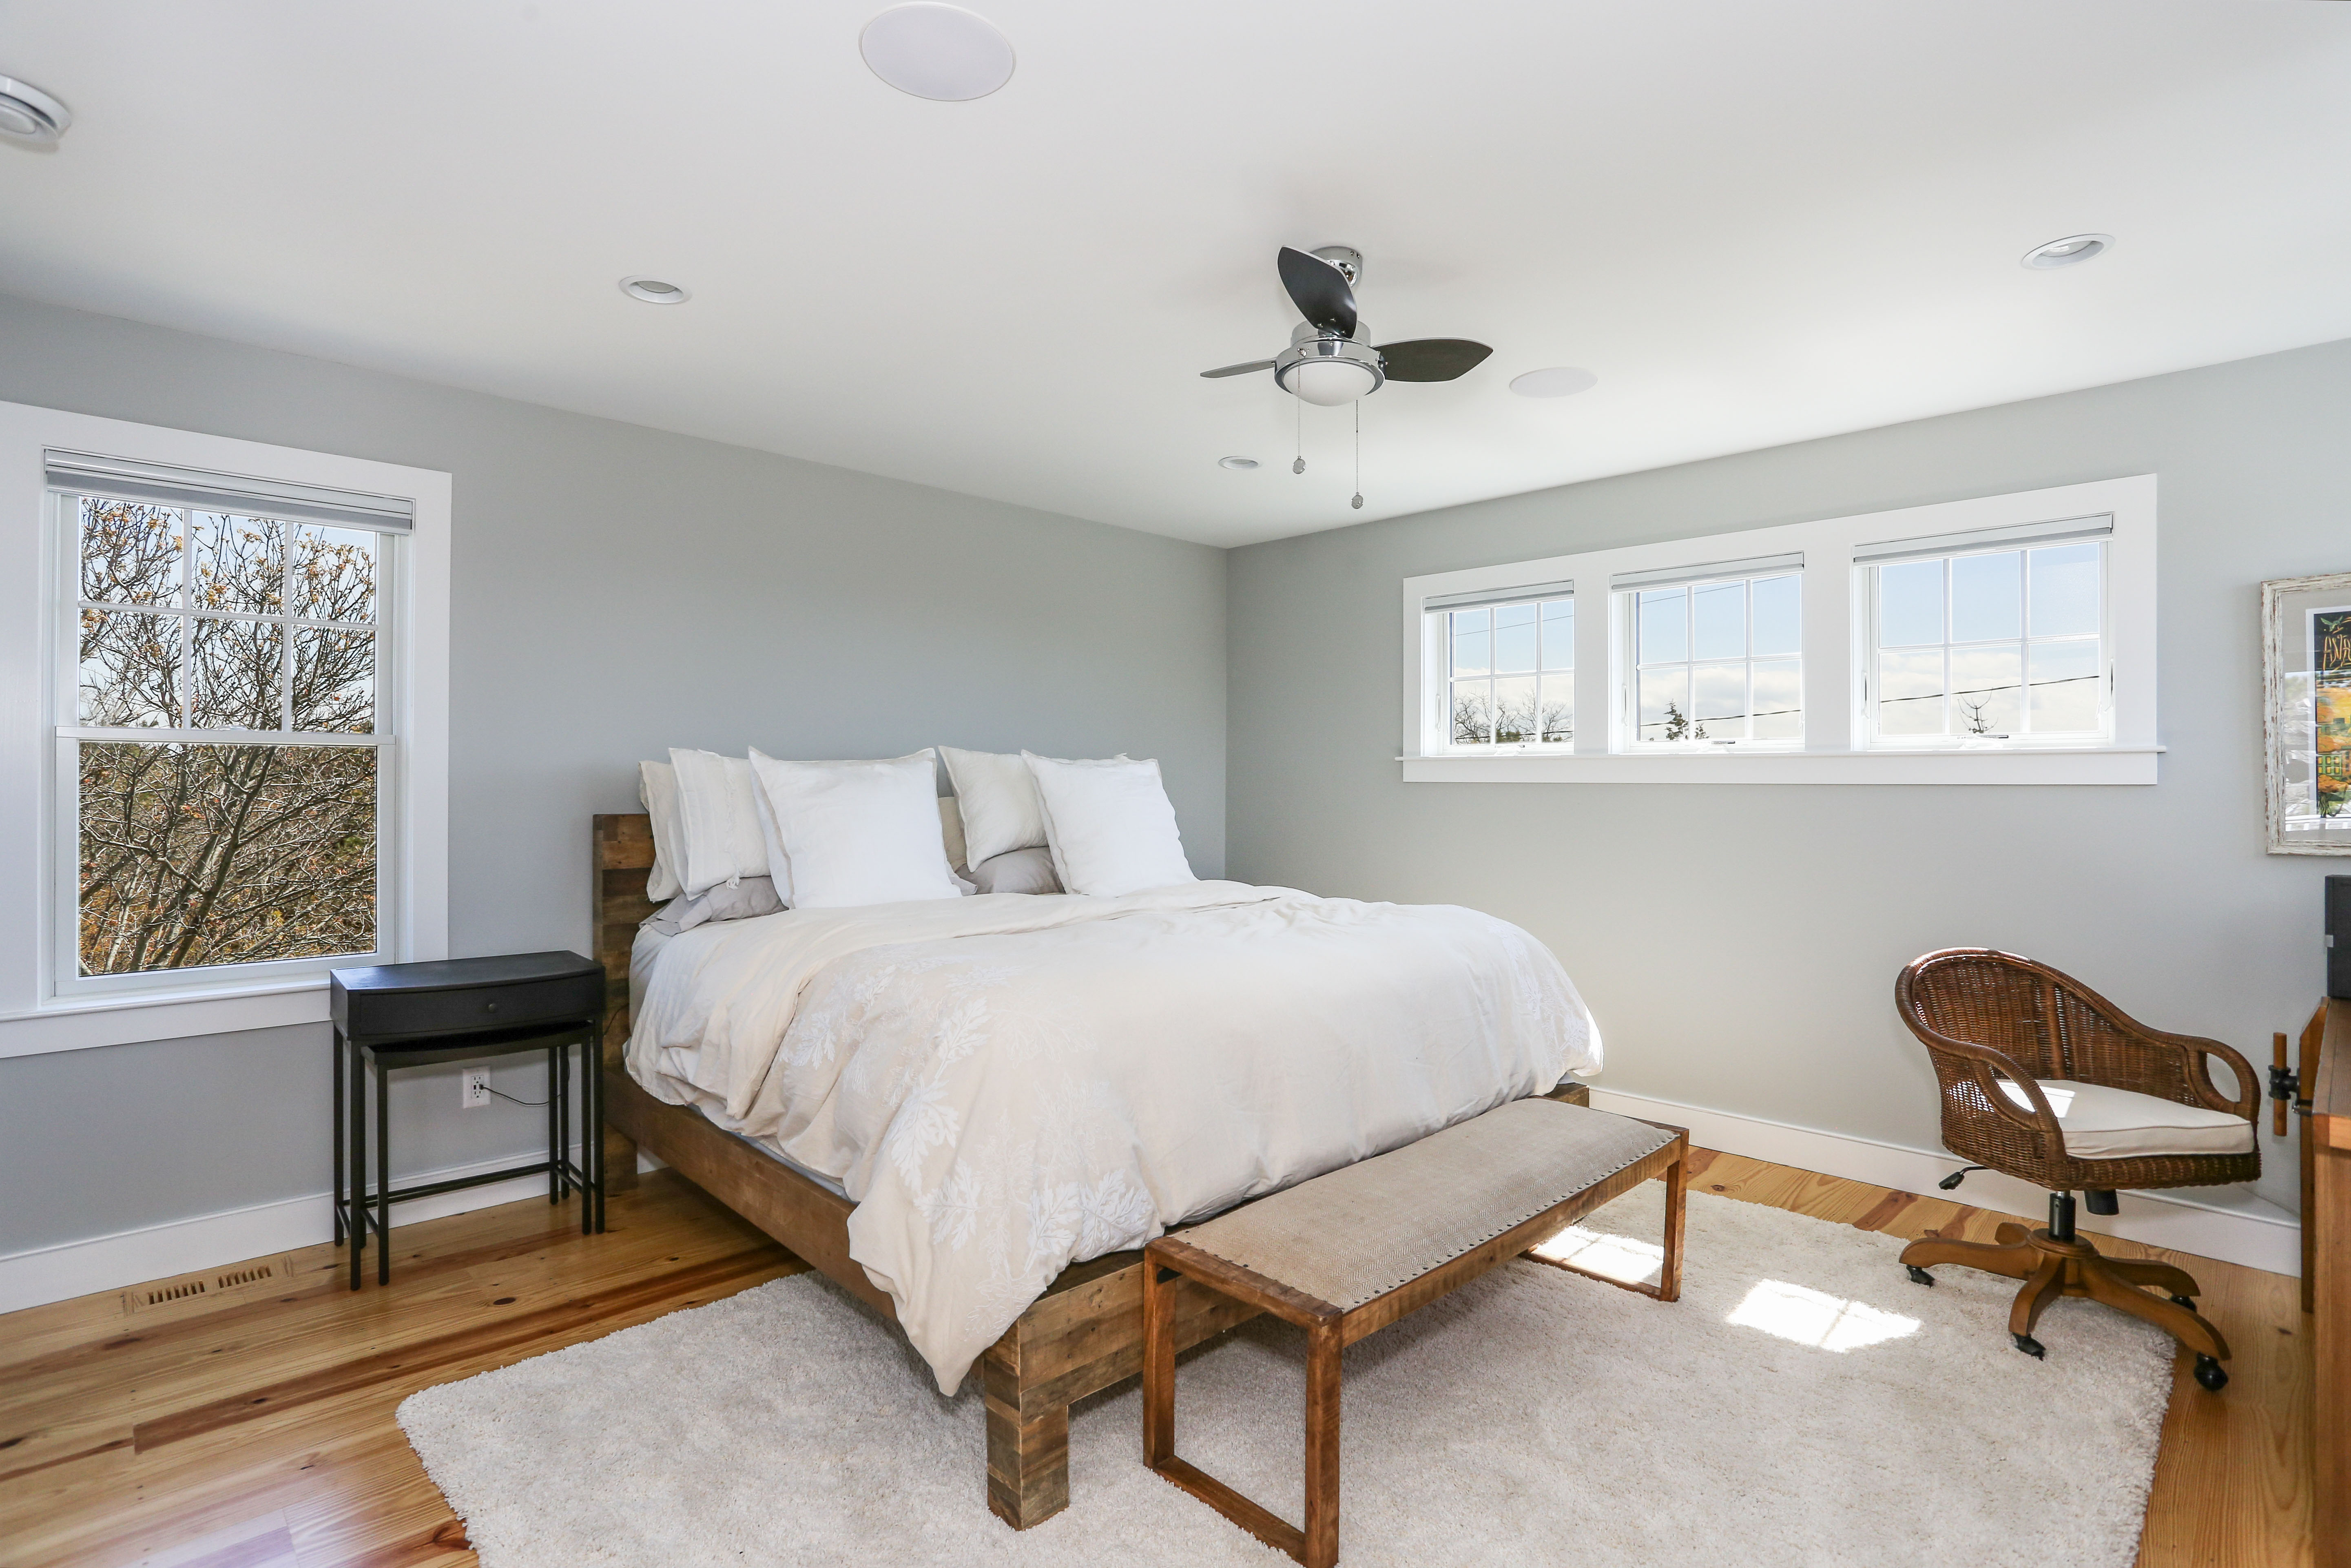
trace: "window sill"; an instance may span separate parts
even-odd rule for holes
[[[1691,752],[1406,757],[1398,758],[1404,782],[1686,784],[2039,785],[2141,786],[2156,784],[2161,747],[2097,747],[1998,750],[1981,749]]]
[[[0,1014],[0,1059],[59,1051],[328,1021],[330,994],[325,975],[318,975],[233,989],[136,992],[56,1000],[35,1009]]]

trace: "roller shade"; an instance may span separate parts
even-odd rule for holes
[[[1943,535],[1862,546],[1854,552],[1856,564],[1879,564],[1984,550],[2013,549],[2079,539],[2108,538],[2114,530],[2112,515],[2095,516]]]
[[[46,484],[53,490],[102,495],[162,506],[265,516],[281,519],[406,533],[413,529],[413,504],[410,499],[237,476],[233,476],[50,449],[44,454]]]
[[[1573,580],[1570,580],[1514,589],[1440,596],[1424,601],[1424,609],[1429,612],[1472,607],[1488,607],[1573,597]]]
[[[1618,574],[1611,578],[1611,591],[1661,588],[1701,581],[1746,579],[1802,570],[1805,558],[1802,551],[1785,554]]]

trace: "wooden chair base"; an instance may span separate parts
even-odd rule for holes
[[[2012,1302],[2009,1329],[2017,1348],[2038,1357],[2044,1348],[2032,1336],[2041,1316],[2053,1302],[2064,1296],[2085,1297],[2120,1310],[2162,1329],[2198,1356],[2197,1378],[2205,1387],[2217,1390],[2228,1379],[2218,1364],[2231,1354],[2218,1329],[2194,1311],[2190,1300],[2199,1289],[2187,1271],[2159,1261],[2105,1258],[2085,1239],[2056,1239],[2049,1230],[2010,1223],[2000,1226],[1993,1245],[1929,1237],[1908,1244],[1899,1257],[1916,1279],[1932,1285],[1927,1268],[1938,1264],[1957,1264],[2025,1281]],[[2167,1295],[2150,1294],[2147,1286]]]

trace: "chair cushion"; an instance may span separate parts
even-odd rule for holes
[[[2061,1080],[2043,1080],[2039,1083],[2061,1125],[2066,1155],[2079,1159],[2116,1159],[2167,1155],[2228,1155],[2252,1153],[2256,1145],[2253,1124],[2231,1113],[2172,1102],[2142,1093],[2096,1084]],[[2030,1109],[2028,1094],[2014,1082],[2000,1080],[2002,1092],[2020,1108]]]

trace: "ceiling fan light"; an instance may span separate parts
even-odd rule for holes
[[[1380,378],[1370,366],[1350,359],[1309,359],[1289,367],[1282,377],[1283,387],[1303,401],[1320,406],[1342,406],[1369,394],[1380,385]]]

